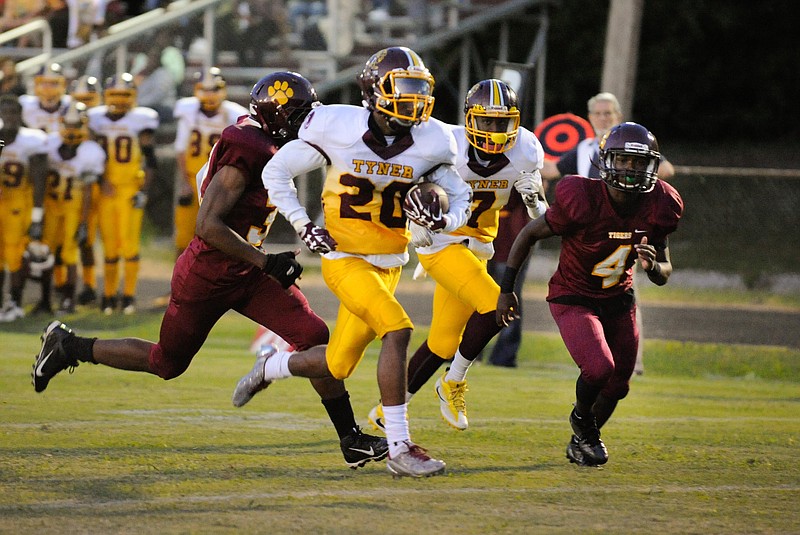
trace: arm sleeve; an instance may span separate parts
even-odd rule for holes
[[[304,207],[300,204],[293,178],[327,165],[327,160],[318,150],[302,140],[293,140],[287,144],[272,157],[262,171],[262,181],[264,186],[268,191],[270,201],[277,207],[279,211],[292,225],[298,233],[311,221]]]

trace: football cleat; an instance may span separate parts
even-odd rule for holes
[[[466,380],[458,382],[454,381],[446,381],[446,371],[436,382],[435,387],[435,391],[440,403],[440,411],[443,418],[448,424],[458,430],[465,430],[468,426],[468,420],[464,395],[467,390]]]
[[[385,458],[388,453],[388,444],[385,438],[381,438],[363,433],[359,427],[355,427],[353,432],[347,435],[340,440],[340,445],[346,464],[354,470],[360,467],[371,461],[379,461]]]
[[[132,296],[123,295],[122,300],[122,310],[123,314],[128,315],[133,315],[136,311],[136,307],[135,298]]]
[[[381,403],[372,408],[368,415],[368,421],[374,430],[384,432],[385,434],[385,425],[384,416]]]
[[[83,305],[87,305],[94,304],[97,299],[97,295],[95,289],[89,286],[85,286],[82,291],[78,294],[77,298],[78,304]]]
[[[108,316],[112,315],[117,305],[117,300],[116,296],[112,296],[108,297],[103,295],[101,303],[101,309],[104,315]]]
[[[446,468],[446,464],[444,461],[432,458],[427,454],[427,450],[409,441],[405,441],[408,449],[394,457],[389,455],[387,459],[387,468],[394,478],[405,477],[428,477],[443,474]]]
[[[72,298],[66,297],[60,301],[58,310],[56,312],[57,315],[62,315],[71,314],[75,312],[75,304]]]
[[[57,374],[66,369],[70,369],[70,373],[79,364],[77,359],[67,356],[63,346],[64,341],[74,336],[73,331],[61,322],[56,320],[49,324],[41,336],[42,346],[34,364],[31,375],[34,388],[36,392],[41,392],[46,389],[50,380]]]
[[[277,348],[273,345],[267,345],[262,347],[257,356],[256,361],[251,371],[239,380],[232,397],[232,402],[235,407],[241,407],[248,403],[256,393],[267,388],[272,383],[264,378],[265,371],[264,369],[266,361],[277,352]]]
[[[21,307],[14,301],[10,301],[0,312],[0,322],[12,322],[25,317],[25,310]]]
[[[594,416],[581,418],[577,414],[574,408],[570,415],[570,422],[577,444],[577,448],[583,455],[584,465],[590,465],[592,466],[605,464],[608,459],[608,454],[605,446],[600,437],[600,432],[597,426]],[[572,440],[568,449],[568,457],[570,447],[572,444]]]

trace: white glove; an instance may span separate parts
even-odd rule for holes
[[[531,218],[535,219],[542,215],[547,209],[547,203],[543,199],[544,196],[542,178],[538,169],[531,172],[522,171],[514,185],[516,190],[519,192]]]
[[[415,247],[426,247],[432,245],[433,241],[433,232],[427,228],[420,225],[410,220],[409,225],[409,229],[411,233],[411,245]]]
[[[531,172],[522,171],[514,185],[516,189],[520,194],[526,205],[532,204],[536,198],[538,193],[542,188],[542,178],[538,169]]]

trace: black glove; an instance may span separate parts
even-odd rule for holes
[[[35,241],[39,241],[42,239],[43,231],[43,222],[32,222],[28,230],[28,234],[31,240]]]
[[[88,239],[88,228],[86,222],[81,222],[78,227],[75,234],[75,240],[78,245],[82,247],[87,243]]]
[[[281,284],[284,289],[288,289],[302,274],[303,268],[297,261],[295,257],[295,252],[291,251],[287,251],[276,254],[267,254],[267,261],[263,269],[268,275],[274,278]]]

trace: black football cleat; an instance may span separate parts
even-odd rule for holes
[[[600,438],[600,432],[597,426],[594,416],[581,418],[577,414],[574,408],[570,415],[570,423],[574,434],[573,438],[577,440],[577,448],[583,455],[583,465],[594,466],[605,464],[608,460],[608,455],[606,447]],[[571,439],[567,454],[572,462],[569,452],[573,442]]]
[[[346,463],[350,468],[355,469],[362,467],[367,463],[371,461],[379,461],[385,458],[388,453],[388,444],[385,438],[364,434],[357,425],[352,432],[341,439],[340,446]]]
[[[56,320],[50,323],[41,336],[42,346],[31,371],[32,383],[36,392],[41,392],[46,389],[50,380],[57,374],[66,369],[72,370],[79,365],[77,359],[69,357],[64,350],[63,342],[74,335],[73,331],[61,322]]]

